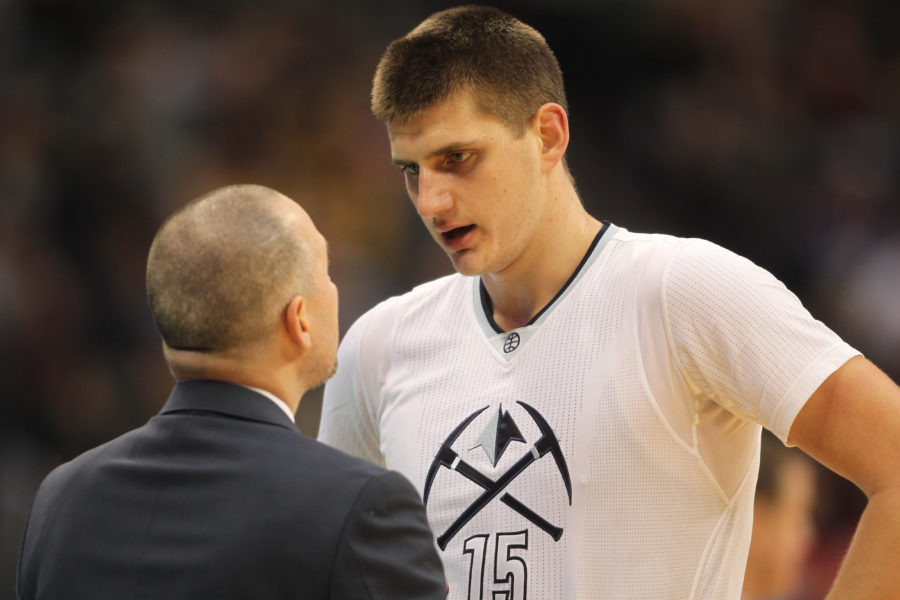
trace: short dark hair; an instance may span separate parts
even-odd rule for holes
[[[194,200],[170,216],[159,229],[149,251],[146,274],[147,293],[151,311],[165,343],[171,348],[207,352],[225,352],[264,338],[272,329],[291,295],[305,292],[312,258],[308,245],[278,210],[274,201],[280,194],[263,186],[241,185],[218,189]]]
[[[553,101],[568,110],[561,69],[555,56],[540,33],[517,19],[495,8],[478,6],[461,6],[433,14],[405,36],[392,42],[385,51],[377,67],[372,88],[372,110],[379,119],[387,123],[402,122],[458,92],[471,90],[481,109],[500,118],[512,130],[520,135],[541,105]]]

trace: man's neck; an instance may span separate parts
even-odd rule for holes
[[[176,380],[197,379],[207,379],[238,384],[246,387],[263,389],[277,397],[287,406],[291,413],[296,413],[301,397],[306,390],[302,389],[288,366],[278,368],[260,361],[243,360],[238,357],[227,356],[173,349],[165,347],[164,352],[167,361]]]
[[[493,305],[493,317],[498,326],[505,331],[524,326],[550,302],[568,281],[584,257],[603,224],[589,215],[578,201],[577,208],[561,219],[556,227],[550,227],[538,238],[534,239],[515,263],[502,272],[482,275],[482,280]]]

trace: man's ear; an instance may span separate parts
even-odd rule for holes
[[[312,343],[308,318],[305,308],[306,306],[305,299],[300,295],[295,295],[290,300],[285,309],[284,316],[284,324],[289,339],[294,343],[304,350],[310,347]]]
[[[552,102],[543,104],[538,110],[535,116],[535,121],[542,143],[542,149],[541,154],[544,170],[548,171],[557,165],[563,158],[569,142],[569,128],[568,119],[565,109],[560,105]]]

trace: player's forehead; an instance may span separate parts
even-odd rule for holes
[[[501,120],[481,109],[471,93],[460,92],[444,100],[439,101],[408,119],[388,124],[388,133],[394,160],[402,160],[408,157],[419,159],[450,149],[489,140],[497,135],[499,129],[505,127]]]

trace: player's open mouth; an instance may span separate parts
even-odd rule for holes
[[[470,238],[469,234],[475,229],[475,224],[465,226],[457,227],[441,233],[444,246],[451,251],[457,251],[466,247]]]
[[[463,237],[467,233],[472,230],[475,226],[474,224],[466,226],[458,227],[450,230],[441,234],[447,240],[457,239]]]

